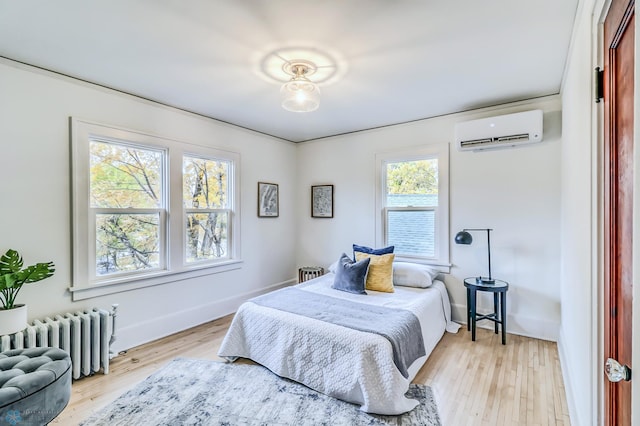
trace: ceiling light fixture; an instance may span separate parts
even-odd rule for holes
[[[283,66],[283,71],[291,76],[290,80],[282,85],[280,92],[282,97],[282,107],[286,110],[294,112],[311,112],[318,109],[320,101],[320,91],[317,85],[309,80],[308,76],[313,74],[318,69],[312,62],[303,60],[295,60],[293,61],[287,61]]]

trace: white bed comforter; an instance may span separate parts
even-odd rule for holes
[[[334,274],[327,274],[301,286],[305,290],[359,302],[409,310],[418,317],[422,330],[426,355],[416,360],[409,368],[409,377],[405,379],[394,364],[391,344],[382,336],[352,329],[247,302],[240,306],[222,343],[218,355],[231,360],[241,357],[250,359],[268,368],[277,375],[291,379],[330,396],[360,405],[362,411],[387,415],[396,415],[412,410],[419,402],[404,397],[410,383],[446,330],[450,332],[457,332],[459,325],[451,322],[449,297],[442,281],[434,281],[433,286],[427,289],[396,287],[394,293],[384,293],[369,291],[367,296],[356,295],[331,289]]]

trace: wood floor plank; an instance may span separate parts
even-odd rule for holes
[[[526,379],[525,374],[527,370],[526,365],[528,358],[525,358],[525,350],[524,352],[525,345],[521,343],[521,339],[519,338],[512,339],[514,344],[518,344],[517,355],[516,359],[514,360],[516,363],[514,391],[512,399],[513,406],[512,415],[512,421],[518,424],[521,422],[521,414],[522,412],[526,413],[526,404],[523,410],[521,410],[521,396],[524,382],[526,388]]]
[[[416,377],[413,382],[432,386],[443,425],[510,425],[570,425],[556,343],[508,334],[506,345],[502,345],[499,335],[495,335],[492,330],[478,329],[476,342],[471,341],[470,333],[464,327],[456,334],[446,333]],[[147,377],[174,358],[181,357],[221,360],[216,354],[233,316],[228,316],[132,349],[113,358],[109,375],[98,374],[73,382],[71,402],[52,424],[69,425],[77,424]]]

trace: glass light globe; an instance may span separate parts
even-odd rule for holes
[[[298,76],[286,83],[281,87],[282,105],[283,108],[289,111],[296,112],[310,112],[318,109],[320,101],[320,90],[316,85],[303,76]]]

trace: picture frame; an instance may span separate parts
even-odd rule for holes
[[[279,216],[279,185],[274,183],[258,182],[257,201],[258,212],[258,217],[274,218]]]
[[[311,217],[316,218],[334,218],[334,185],[313,185],[311,188]]]

